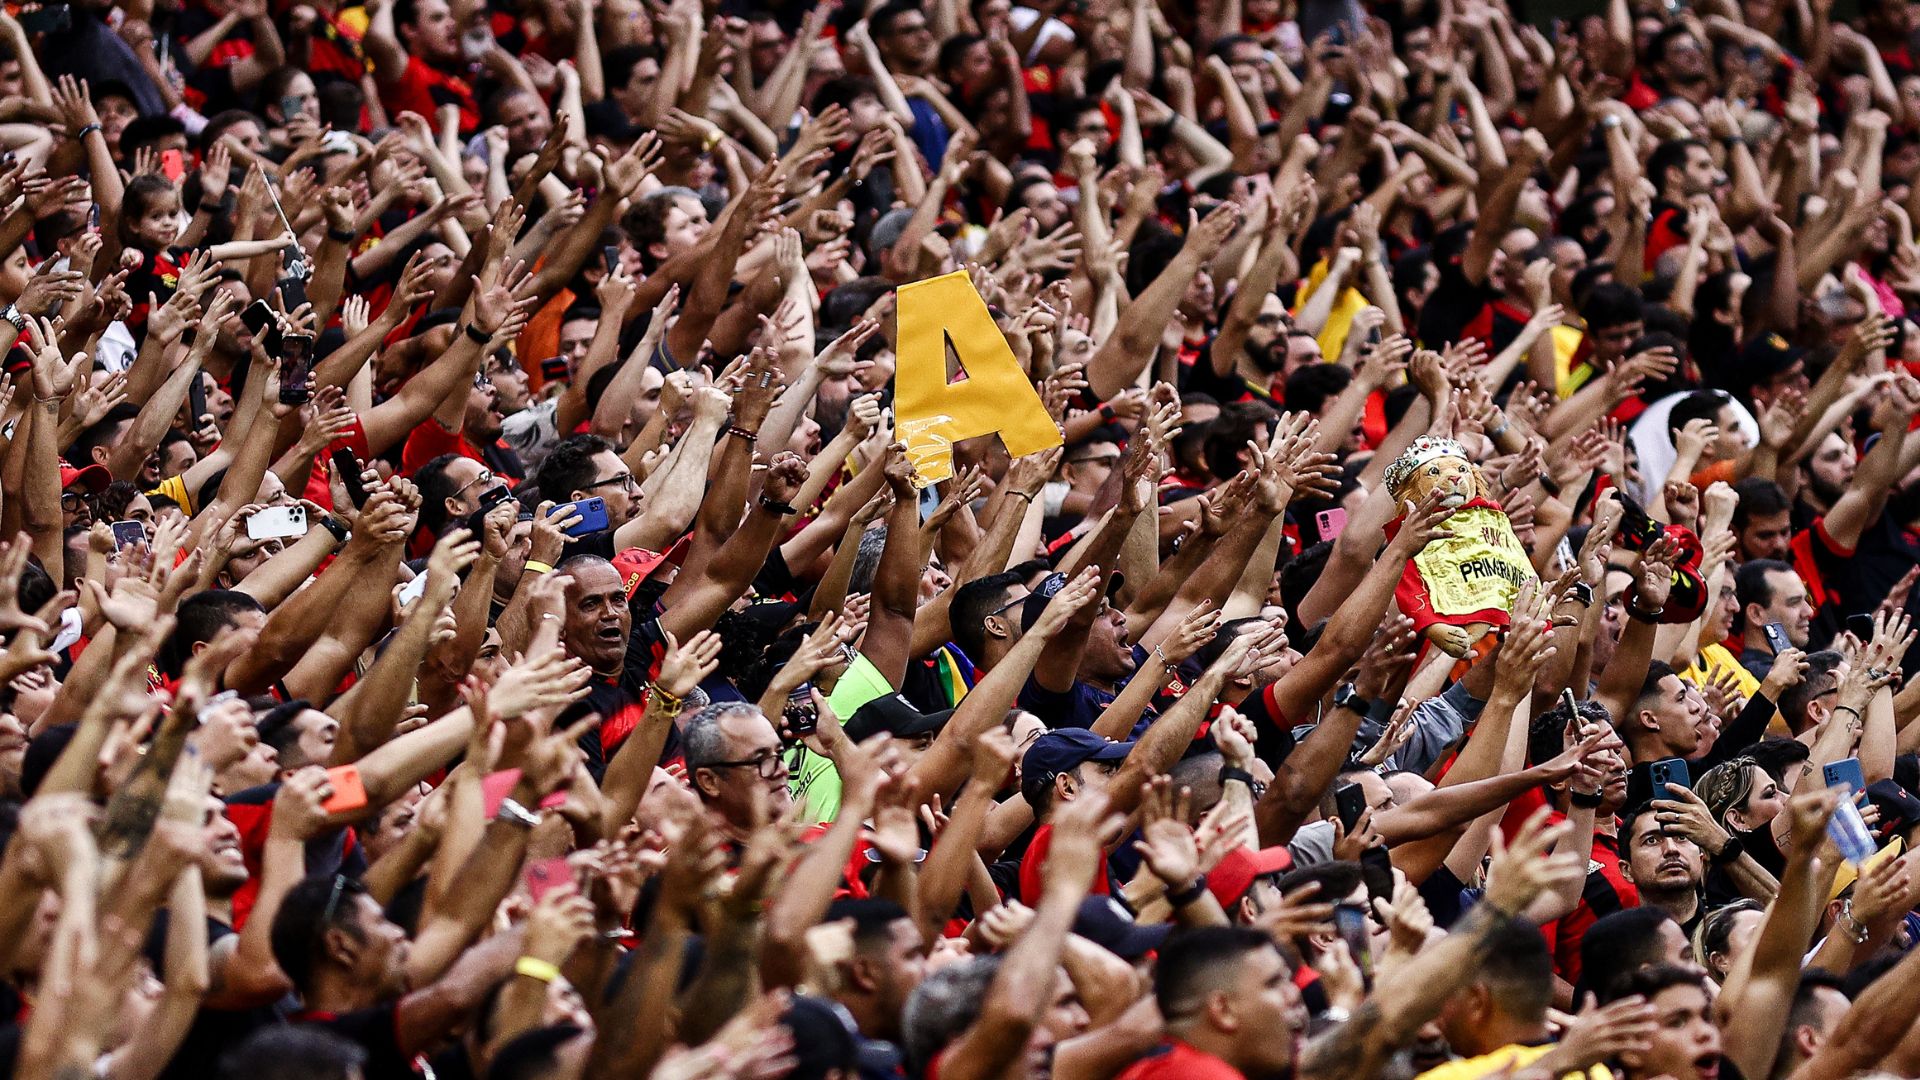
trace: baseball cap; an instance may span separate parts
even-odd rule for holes
[[[1293,859],[1288,848],[1282,845],[1257,850],[1243,846],[1229,851],[1207,876],[1207,886],[1223,907],[1230,909],[1242,899],[1258,877],[1268,874],[1285,872],[1293,868]]]
[[[1837,874],[1829,891],[1828,902],[1839,899],[1844,892],[1855,883],[1859,875],[1903,854],[1905,847],[1903,838],[1895,836],[1857,868],[1849,861],[1842,860]]]
[[[658,552],[636,547],[624,549],[616,554],[610,561],[621,577],[629,599],[646,579],[661,566],[670,561],[677,564],[683,559],[690,542],[690,534],[682,537],[667,549]]]
[[[1071,770],[1088,761],[1115,762],[1123,761],[1134,746],[1133,741],[1115,742],[1083,728],[1062,728],[1042,733],[1027,750],[1022,760],[1022,776],[1029,778],[1057,775]]]
[[[58,463],[62,490],[70,489],[77,483],[90,492],[98,493],[112,482],[112,476],[105,467],[96,463],[90,463],[82,467],[76,467],[63,460]]]
[[[1057,571],[1048,574],[1036,585],[1022,603],[1021,626],[1023,632],[1033,626],[1038,620],[1048,604],[1069,582],[1068,575]],[[1116,571],[1108,576],[1107,595],[1110,600],[1116,597],[1124,582],[1124,575]]]
[[[1757,336],[1743,346],[1740,352],[1739,366],[1749,386],[1764,383],[1787,370],[1806,356],[1808,349],[1791,344],[1778,332],[1769,332]]]
[[[1123,959],[1131,961],[1160,948],[1172,928],[1171,922],[1143,926],[1136,922],[1117,901],[1108,896],[1088,896],[1082,902],[1072,928],[1073,933],[1103,947]]]
[[[898,737],[907,738],[939,732],[955,710],[949,709],[933,712],[922,712],[898,692],[881,695],[856,709],[845,725],[846,736],[857,742],[884,731]]]

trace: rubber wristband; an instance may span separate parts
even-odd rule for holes
[[[542,575],[553,572],[554,568],[552,565],[538,560],[528,559],[524,565],[525,569]]]
[[[550,984],[556,981],[561,975],[559,968],[550,962],[529,956],[521,956],[515,961],[514,970],[516,974]]]
[[[326,231],[326,236],[330,239],[343,244],[353,244],[358,238],[358,234],[351,230],[330,229]]]
[[[474,324],[468,323],[463,328],[466,335],[476,343],[485,346],[491,341],[492,334],[481,331]]]
[[[92,133],[100,133],[103,131],[101,123],[96,122],[85,124],[75,135],[76,140],[84,140],[86,136]]]
[[[1169,891],[1166,895],[1166,899],[1173,907],[1178,908],[1184,907],[1198,900],[1206,892],[1207,884],[1207,877],[1203,874],[1197,876],[1192,884],[1183,891],[1177,893]]]

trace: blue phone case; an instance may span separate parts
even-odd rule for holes
[[[1853,794],[1865,790],[1864,774],[1860,762],[1857,758],[1851,758],[1829,763],[1822,767],[1823,778],[1827,787],[1838,787],[1843,784],[1847,785]]]
[[[610,524],[604,500],[598,496],[554,508],[551,515],[554,519],[568,517],[571,512],[577,512],[582,520],[577,524],[566,530],[566,534],[573,537],[579,537],[606,530]]]
[[[1688,768],[1684,759],[1670,758],[1653,762],[1649,767],[1649,773],[1655,799],[1668,799],[1674,797],[1664,786],[1671,783],[1690,788],[1691,781]]]

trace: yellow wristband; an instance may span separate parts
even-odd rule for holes
[[[560,977],[561,972],[557,966],[547,961],[529,956],[522,956],[517,959],[514,969],[516,974],[550,984]]]
[[[553,572],[554,566],[547,563],[535,560],[529,559],[524,564],[526,570],[532,571],[538,574],[545,574]]]

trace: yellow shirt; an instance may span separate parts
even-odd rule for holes
[[[173,500],[190,517],[197,513],[182,477],[177,475],[165,478],[156,488],[145,493],[149,495],[161,495]]]
[[[1340,357],[1353,317],[1369,303],[1361,292],[1349,286],[1343,288],[1335,300],[1324,325],[1316,339],[1326,360],[1333,361]],[[1329,269],[1329,263],[1324,259],[1313,266],[1300,293],[1301,297],[1310,298],[1324,280]],[[1306,301],[1302,299],[1297,306],[1304,308]]]
[[[1750,699],[1757,693],[1761,681],[1747,670],[1725,646],[1715,642],[1704,646],[1692,664],[1679,675],[1685,681],[1699,687],[1722,677],[1723,673],[1730,671],[1734,674],[1738,690],[1743,697]]]
[[[1564,325],[1556,325],[1549,330],[1554,352],[1556,379],[1555,395],[1563,400],[1571,396],[1593,376],[1593,368],[1584,362],[1576,370],[1571,362],[1584,339],[1584,332],[1578,328]]]
[[[1496,1075],[1507,1069],[1519,1070],[1539,1059],[1554,1049],[1553,1045],[1528,1046],[1515,1044],[1476,1057],[1451,1061],[1420,1074],[1415,1080],[1478,1080]],[[1604,1067],[1595,1065],[1584,1073],[1570,1072],[1564,1075],[1563,1080],[1612,1080],[1612,1072]]]

